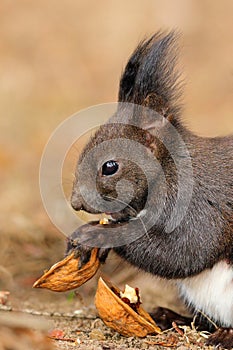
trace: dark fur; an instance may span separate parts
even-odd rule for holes
[[[195,135],[185,128],[180,120],[178,112],[176,87],[178,74],[174,72],[176,59],[172,55],[172,50],[175,46],[176,37],[174,33],[163,35],[159,33],[140,44],[131,57],[121,78],[119,96],[120,102],[133,102],[153,108],[166,117],[174,124],[189,149],[193,168],[193,197],[188,211],[180,225],[170,234],[165,234],[164,229],[171,211],[175,204],[177,191],[176,174],[174,163],[162,144],[155,137],[149,136],[149,141],[145,131],[132,126],[106,124],[101,127],[87,145],[82,154],[80,162],[88,151],[103,141],[121,137],[132,139],[149,147],[151,143],[155,145],[153,151],[163,166],[163,170],[166,175],[168,194],[164,209],[157,226],[152,228],[150,232],[128,246],[113,249],[122,257],[140,268],[153,274],[168,278],[181,278],[196,274],[207,268],[211,267],[222,259],[232,260],[233,224],[233,137],[211,138],[203,138]],[[134,200],[129,204],[134,208],[136,213],[143,209],[147,195],[147,183],[142,171],[136,165],[122,159],[122,172],[110,179],[97,178],[97,188],[103,197],[109,196],[114,198],[116,196],[115,185],[120,179],[124,178],[133,182],[135,193]],[[96,212],[88,205],[83,203],[74,182],[72,202],[74,209],[83,208],[90,212]],[[155,207],[159,191],[159,174],[154,175],[158,178],[155,185],[154,196],[151,200]],[[96,164],[94,159],[87,172],[97,174]],[[126,209],[120,216],[134,216],[131,209]],[[150,160],[147,154],[143,154],[145,167]],[[92,186],[87,177],[86,182],[91,191]],[[162,133],[164,138],[169,138],[164,129]]]
[[[140,43],[131,57],[120,80],[119,102],[127,102],[149,107],[165,117],[174,125],[184,141],[189,151],[193,169],[193,194],[189,208],[180,225],[170,233],[165,233],[165,227],[177,199],[177,178],[176,169],[173,161],[166,149],[156,136],[158,132],[160,138],[172,143],[169,132],[165,127],[159,127],[150,134],[145,130],[129,125],[112,125],[111,122],[101,126],[84,150],[79,163],[92,148],[104,141],[121,137],[135,140],[146,146],[150,152],[141,154],[144,164],[144,169],[140,169],[137,165],[123,159],[118,159],[121,164],[121,172],[112,178],[103,178],[97,176],[97,187],[102,196],[116,198],[115,185],[122,178],[129,180],[133,185],[135,193],[129,207],[119,213],[119,219],[127,219],[138,214],[143,208],[147,199],[155,207],[160,196],[161,184],[159,171],[154,173],[153,196],[148,199],[147,184],[143,171],[149,167],[151,156],[156,156],[162,166],[166,177],[167,195],[166,202],[158,222],[149,231],[146,235],[128,245],[113,248],[115,252],[132,264],[148,272],[168,279],[185,277],[194,275],[222,260],[227,260],[231,265],[233,261],[232,249],[233,245],[233,136],[210,138],[200,137],[187,130],[180,118],[180,110],[178,100],[180,92],[178,81],[179,75],[176,71],[176,36],[173,32],[166,35],[159,33],[147,40]],[[83,201],[77,186],[79,172],[78,167],[72,195],[72,205],[77,210],[82,209],[92,212],[99,212]],[[130,118],[140,120],[139,125],[145,128],[149,122],[146,117],[136,113]],[[97,174],[97,163],[94,158],[88,172]],[[114,122],[114,118],[121,118],[125,111],[120,108],[110,121]],[[93,185],[87,176],[86,185],[91,190]],[[174,151],[179,153],[178,146],[173,144]],[[97,206],[97,201],[93,200]]]

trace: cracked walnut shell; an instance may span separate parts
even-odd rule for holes
[[[79,270],[78,267],[79,257],[75,257],[75,252],[73,252],[63,259],[55,264],[36,281],[33,286],[35,288],[45,288],[54,291],[58,292],[62,292],[70,290],[79,287],[93,277],[99,268],[100,264],[98,257],[98,249],[94,248],[91,252],[91,256],[89,261]]]
[[[138,297],[138,303],[132,304],[125,298],[121,299],[121,293],[119,289],[109,283],[106,283],[101,277],[98,282],[98,286],[95,298],[95,304],[98,311],[100,317],[107,326],[113,329],[122,335],[130,337],[131,336],[144,337],[150,334],[154,334],[161,333],[161,329],[159,328],[151,317],[140,305],[140,300]]]

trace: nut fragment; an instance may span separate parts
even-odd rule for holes
[[[33,286],[35,288],[44,288],[59,292],[67,291],[76,288],[80,286],[93,277],[97,271],[99,267],[100,263],[98,257],[98,249],[94,248],[91,253],[90,259],[82,268],[78,270],[79,257],[77,258],[75,257],[75,253],[73,252],[62,260],[56,263],[35,282]]]
[[[104,217],[105,218],[100,219],[99,222],[100,225],[105,225],[109,223],[109,220],[108,219]]]
[[[136,290],[128,285],[125,285],[125,289],[124,292],[121,292],[120,290],[120,297],[121,299],[126,298],[128,299],[130,304],[135,304],[139,302],[140,304],[140,298]]]
[[[161,333],[161,331],[149,314],[140,306],[140,300],[136,303],[134,308],[132,308],[132,304],[125,303],[120,297],[120,290],[114,286],[109,283],[107,284],[101,277],[98,282],[98,286],[95,298],[95,304],[101,318],[107,326],[115,330],[119,333],[125,336],[131,336],[144,337],[149,334]]]

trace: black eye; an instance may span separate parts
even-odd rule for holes
[[[110,160],[103,164],[102,169],[102,175],[106,176],[115,174],[117,171],[119,167],[118,163],[116,161]]]

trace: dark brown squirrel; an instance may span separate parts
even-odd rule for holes
[[[131,56],[121,77],[117,110],[107,123],[101,126],[85,147],[78,162],[71,200],[72,207],[76,210],[84,210],[90,213],[107,213],[112,215],[111,225],[100,225],[93,223],[82,226],[71,235],[67,250],[71,249],[73,240],[79,241],[77,248],[83,251],[83,261],[87,259],[91,248],[78,239],[91,233],[95,233],[95,245],[100,247],[100,259],[105,260],[110,248],[123,258],[138,268],[166,279],[173,279],[176,283],[182,298],[193,312],[200,310],[220,327],[209,338],[208,343],[223,346],[229,348],[233,347],[233,178],[233,136],[209,138],[197,136],[187,129],[180,115],[179,98],[180,94],[179,81],[179,74],[176,69],[177,37],[176,33],[158,33],[141,42]],[[118,244],[110,234],[113,227],[121,230],[123,240]],[[177,215],[172,214],[179,197],[180,216],[176,222]],[[182,170],[184,176],[180,182],[177,166]],[[123,155],[130,152],[134,153],[131,158]],[[172,215],[174,223],[168,228]],[[105,242],[102,237],[112,237]],[[119,190],[122,196],[119,202]],[[131,236],[130,241],[124,238]],[[186,197],[190,197],[186,204]],[[141,223],[145,224],[146,231]],[[121,203],[126,203],[124,208]],[[156,218],[153,222],[153,214]]]

